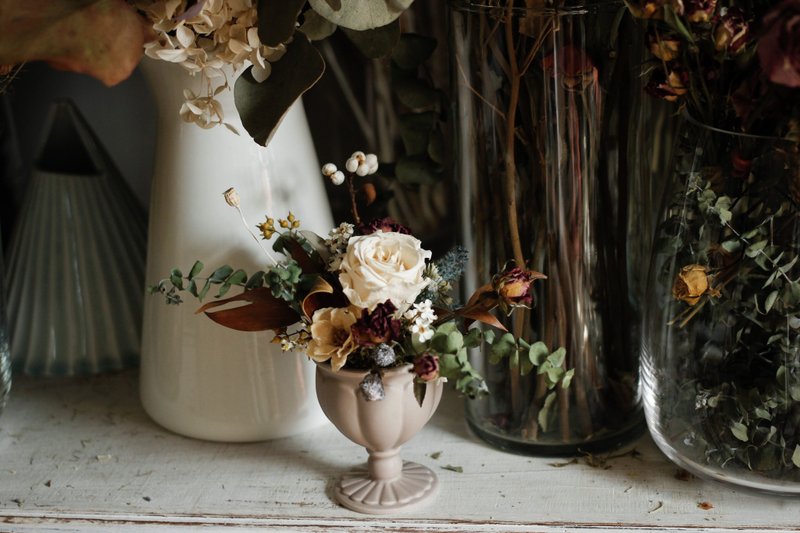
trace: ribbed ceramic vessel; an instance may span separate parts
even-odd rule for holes
[[[12,232],[7,276],[8,294],[8,313],[12,360],[15,369],[30,375],[63,376],[93,374],[138,365],[146,243],[146,215],[99,141],[71,101],[62,100],[54,103],[46,122],[44,141],[35,161],[17,224]]]
[[[367,401],[361,393],[359,385],[368,372],[362,371],[341,370],[335,373],[328,364],[318,364],[316,376],[317,395],[323,412],[348,439],[366,448],[369,455],[367,466],[354,470],[344,475],[336,484],[335,495],[337,501],[349,509],[368,514],[384,514],[415,507],[431,501],[438,491],[438,480],[434,472],[425,466],[400,459],[400,447],[420,431],[434,413],[441,399],[444,384],[439,380],[429,383],[421,406],[414,396],[414,375],[409,364],[388,370],[383,373],[384,399],[376,401]]]

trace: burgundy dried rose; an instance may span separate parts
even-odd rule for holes
[[[437,355],[426,353],[415,359],[413,370],[417,377],[423,381],[431,381],[437,379],[439,376],[439,360]]]
[[[391,301],[387,300],[386,302],[377,305],[371,313],[366,309],[362,310],[362,315],[351,327],[351,332],[356,343],[360,346],[376,346],[384,343],[388,343],[401,340],[401,322],[393,317],[397,309]]]
[[[392,218],[386,217],[372,220],[369,224],[363,224],[359,227],[361,234],[368,235],[374,233],[377,231],[402,233],[410,235],[411,231],[406,227],[396,222]]]
[[[680,66],[674,64],[669,67],[668,73],[661,69],[655,69],[645,87],[646,91],[653,96],[669,101],[673,102],[686,93],[688,89],[688,84],[689,80],[687,72]]]
[[[744,11],[737,7],[730,8],[722,8],[714,26],[713,37],[715,48],[718,52],[726,52],[731,55],[736,55],[742,52],[745,46],[749,41],[750,35],[749,23],[745,17]]]
[[[499,300],[498,305],[505,312],[509,314],[513,308],[518,307],[531,308],[534,302],[533,289],[533,282],[537,279],[547,278],[544,274],[514,266],[507,268],[495,276],[492,281],[492,287],[497,292]]]
[[[800,87],[800,0],[785,0],[768,12],[763,21],[763,33],[758,42],[758,53],[761,67],[773,83],[779,84],[795,88]]]
[[[706,23],[711,21],[717,5],[717,0],[686,0],[685,5],[685,16],[688,21],[694,23]]]

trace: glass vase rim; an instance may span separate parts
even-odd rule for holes
[[[585,14],[602,10],[625,7],[625,0],[600,0],[596,1],[586,0],[580,0],[575,2],[571,2],[570,5],[526,7],[519,6],[510,8],[513,15],[518,16],[529,13],[539,16],[552,15],[564,16]],[[478,13],[505,10],[510,9],[506,6],[489,4],[486,0],[447,0],[451,8],[457,11],[472,13]]]
[[[687,109],[682,109],[681,114],[682,118],[691,124],[695,126],[715,133],[727,135],[735,137],[760,141],[767,141],[789,145],[799,144],[789,139],[775,136],[762,135],[736,131],[722,128],[708,124],[694,117]]]

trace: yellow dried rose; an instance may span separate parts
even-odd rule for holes
[[[692,264],[683,267],[676,278],[672,290],[672,294],[675,299],[686,302],[690,305],[695,305],[704,294],[708,293],[713,296],[719,295],[718,291],[714,289],[710,286],[708,271],[708,267],[703,265],[696,264]]]
[[[356,344],[351,332],[351,328],[356,321],[356,317],[351,310],[344,308],[323,308],[315,311],[312,318],[312,322],[310,327],[311,339],[307,346],[307,355],[315,361],[320,362],[330,361],[333,370],[337,371],[343,367],[349,354],[355,350]]]

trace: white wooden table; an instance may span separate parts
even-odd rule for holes
[[[378,518],[359,515],[334,504],[330,496],[333,479],[341,472],[366,460],[365,452],[328,426],[293,438],[254,444],[225,444],[197,441],[172,434],[152,423],[139,405],[135,370],[116,375],[74,380],[37,380],[17,378],[9,405],[0,417],[0,531],[40,532],[55,531],[211,531],[253,530],[350,532],[357,531],[472,531],[476,532],[559,531],[800,531],[800,501],[756,496],[695,479],[676,479],[677,468],[666,460],[647,437],[634,444],[640,456],[609,459],[604,467],[588,466],[584,460],[563,466],[564,459],[522,457],[497,451],[469,434],[464,421],[461,401],[449,394],[428,426],[402,449],[404,457],[433,467],[440,476],[441,491],[435,503],[412,513]],[[449,465],[463,468],[462,474],[443,468]]]

